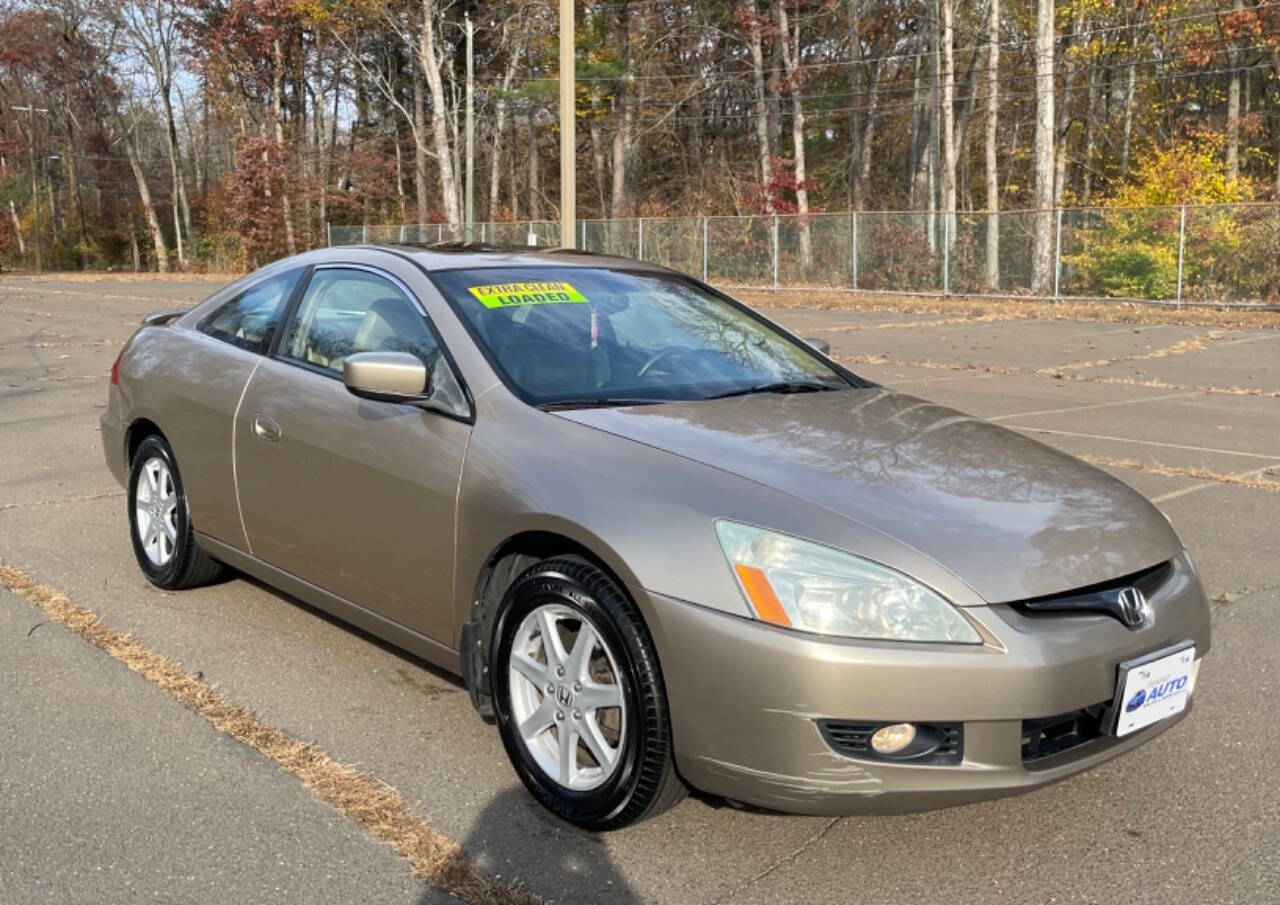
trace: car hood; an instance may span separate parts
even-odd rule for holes
[[[1182,547],[1169,522],[1141,495],[1110,475],[1013,431],[903,393],[878,387],[845,391],[748,397],[624,408],[571,410],[558,413],[561,417],[715,467],[821,506],[882,532],[932,558],[970,586],[984,600],[994,603],[1051,595],[1128,575],[1173,557]]]

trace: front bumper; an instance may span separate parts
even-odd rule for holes
[[[1007,605],[966,609],[999,642],[969,647],[834,640],[787,631],[652,593],[636,593],[657,645],[671,711],[677,766],[685,781],[699,789],[753,805],[805,814],[889,813],[929,809],[1023,791],[1072,775],[1134,748],[1170,727],[1177,717],[1122,738],[1104,736],[1025,765],[1021,759],[1022,721],[1053,716],[1111,700],[1119,662],[1191,638],[1199,658],[1209,649],[1209,609],[1192,564],[1184,552],[1175,560],[1173,574],[1150,600],[1155,617],[1149,625],[1131,630],[1107,615],[1086,614],[1028,618]],[[817,719],[898,722],[963,722],[963,761],[954,765],[897,764],[850,758],[835,752],[818,729]]]

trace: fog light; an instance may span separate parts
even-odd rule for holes
[[[916,727],[910,723],[899,723],[882,727],[873,734],[870,741],[871,747],[878,753],[887,755],[896,753],[902,750],[912,743],[916,736]]]

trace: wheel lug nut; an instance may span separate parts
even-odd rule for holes
[[[554,684],[548,683],[546,686],[546,692],[549,694],[554,693]]]
[[[556,673],[558,677],[564,677],[566,673],[564,667],[557,667]]]
[[[573,718],[576,720],[581,720],[583,715],[581,710],[573,710]]]
[[[559,721],[563,721],[565,717],[564,711],[556,711],[556,719]]]
[[[573,685],[573,689],[575,693],[582,692],[582,686],[581,682],[575,682]]]

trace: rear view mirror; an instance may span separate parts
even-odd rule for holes
[[[362,352],[347,356],[343,363],[343,381],[349,392],[360,397],[380,401],[405,403],[422,401],[430,397],[429,373],[423,362],[415,356],[404,352]]]
[[[823,339],[811,337],[807,337],[802,340],[808,345],[824,355],[830,356],[831,350],[830,343]]]

